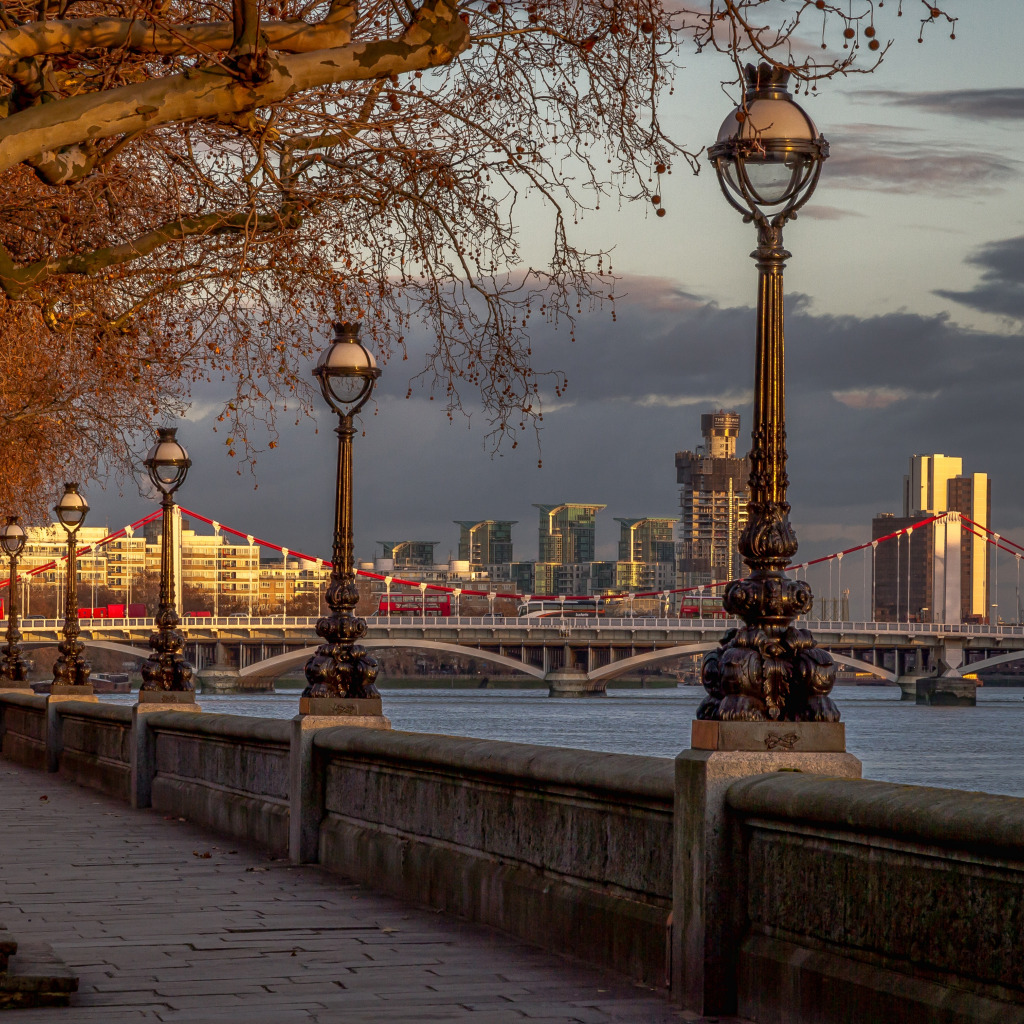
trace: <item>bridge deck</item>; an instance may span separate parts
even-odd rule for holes
[[[138,811],[48,776],[0,760],[0,922],[23,941],[48,941],[82,978],[71,1009],[28,1010],[17,1013],[18,1024],[156,1021],[268,1024],[468,1021],[488,1024],[519,1022],[667,1022],[691,1019],[670,1009],[661,997],[530,948],[491,931],[405,905],[311,867],[293,868],[254,849],[149,811]]]

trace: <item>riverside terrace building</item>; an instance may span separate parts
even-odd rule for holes
[[[204,535],[192,530],[190,521],[179,513],[172,516],[177,597],[183,611],[199,610],[268,613],[280,611],[304,596],[319,595],[330,572],[326,567],[289,557],[262,558],[259,545],[237,544],[230,536],[219,533]],[[161,555],[161,526],[157,521],[125,536],[115,538],[78,556],[77,571],[81,607],[95,607],[112,601],[128,606],[147,580],[157,579]],[[39,586],[55,586],[64,580],[67,534],[58,522],[44,527],[28,527],[25,549],[18,563],[22,574],[48,563],[56,563],[51,570],[23,579],[23,613],[32,614],[32,590]],[[78,547],[96,544],[109,534],[107,527],[83,526],[78,531]]]
[[[675,456],[677,479],[680,489],[680,517],[677,529],[676,556],[676,586],[688,587],[741,577],[745,572],[737,543],[747,520],[749,464],[748,457],[736,457],[736,447],[740,429],[740,417],[736,412],[720,411],[701,415],[701,426],[704,442],[694,451],[678,451]]]

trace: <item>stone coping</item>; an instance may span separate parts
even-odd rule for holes
[[[82,719],[96,719],[117,722],[130,726],[132,718],[132,707],[128,705],[106,704],[96,702],[84,701],[77,703],[73,700],[54,702],[54,707],[56,714],[62,717],[74,717]]]
[[[33,693],[17,692],[5,692],[0,689],[0,703],[4,703],[34,709],[44,714],[47,704],[47,696]]]
[[[667,803],[670,809],[674,794],[674,763],[672,759],[638,755],[601,752],[499,741],[397,731],[366,730],[340,725],[316,734],[313,743],[320,750],[334,754],[387,762],[402,767],[416,767],[460,774],[468,771],[481,775],[504,779],[516,785],[528,785],[532,782],[563,785],[577,789],[626,795]]]
[[[291,720],[206,712],[199,714],[192,712],[170,710],[146,711],[147,726],[155,731],[208,736],[216,738],[289,745],[291,738]]]
[[[931,787],[914,786],[859,779],[841,779],[787,772],[753,776],[732,783],[725,798],[730,809],[746,815],[807,823],[845,831],[873,833],[909,841],[963,849],[992,857],[1003,855],[1018,859],[1024,856],[1024,798]]]

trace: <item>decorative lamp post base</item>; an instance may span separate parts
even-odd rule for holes
[[[839,722],[726,721],[695,720],[691,724],[691,750],[763,753],[767,752],[790,753],[846,753],[845,726]]]
[[[176,705],[190,705],[196,707],[195,691],[144,690],[140,690],[138,694],[138,704],[166,706],[168,710],[174,710]]]
[[[0,674],[0,691],[9,692],[33,692],[30,683],[27,679],[14,679],[6,675]]]

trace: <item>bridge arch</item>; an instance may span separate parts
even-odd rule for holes
[[[147,659],[154,653],[148,648],[138,648],[127,641],[121,642],[109,640],[86,639],[80,637],[81,642],[87,647],[109,650],[118,653],[123,653],[132,655],[142,659]],[[23,643],[23,647],[40,648],[55,647],[61,642],[60,638],[52,640],[29,640]]]
[[[720,647],[718,641],[685,645],[648,652],[615,662],[587,673],[587,677],[591,682],[614,677],[646,664],[688,654],[692,655],[709,652]],[[899,682],[896,674],[878,666],[873,665],[833,652],[832,657],[838,663],[861,671],[865,671],[893,683]],[[1019,658],[1024,657],[1024,650],[1013,655]],[[974,671],[976,666],[972,665],[969,670]],[[1004,656],[1001,660],[1012,660]]]
[[[367,649],[380,648],[405,648],[441,651],[464,657],[471,657],[518,671],[537,679],[542,679],[546,676],[543,669],[502,655],[468,646],[435,641],[412,639],[364,639],[359,642]],[[240,678],[254,676],[279,676],[290,668],[305,662],[316,652],[317,646],[293,650],[249,665],[239,671]]]
[[[618,676],[646,664],[685,655],[692,655],[709,652],[716,649],[721,645],[716,641],[685,645],[651,651],[620,660],[590,671],[586,674],[589,681],[597,681]]]
[[[1024,650],[1018,651],[1011,651],[985,659],[981,661],[962,664],[959,668],[960,674],[972,674],[988,668],[1014,661],[1024,659]]]
[[[895,672],[891,672],[880,666],[873,665],[848,656],[831,652],[834,662],[878,677],[896,684],[899,680]]]

